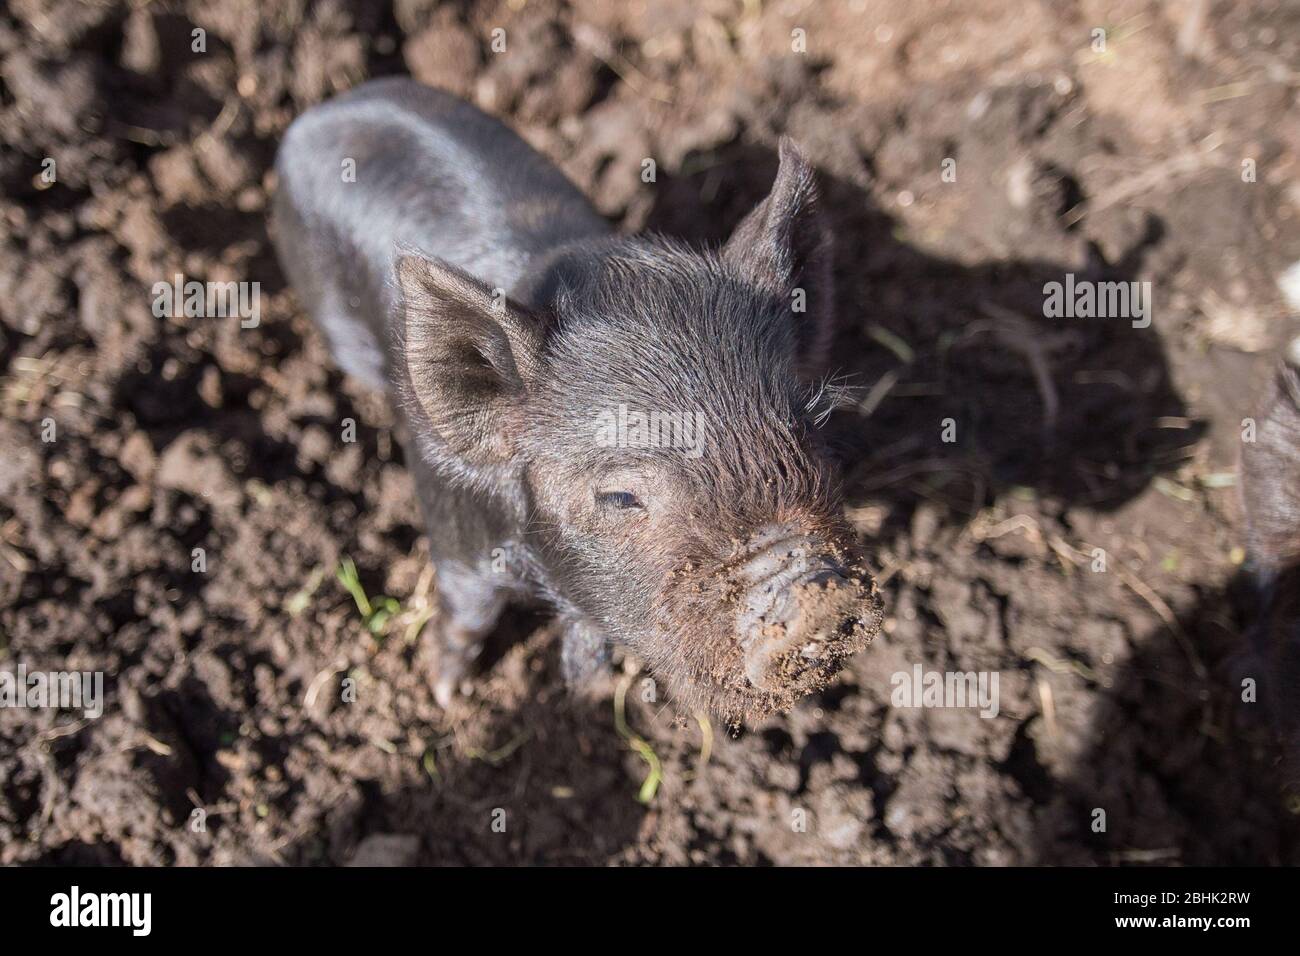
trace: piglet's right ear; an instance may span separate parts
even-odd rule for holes
[[[744,218],[723,248],[723,255],[760,287],[788,301],[794,289],[803,289],[805,302],[795,314],[796,357],[802,370],[815,378],[824,370],[832,338],[833,283],[831,273],[831,235],[829,225],[820,208],[815,171],[789,137],[782,137],[779,146],[779,168],[770,194]]]
[[[401,308],[407,403],[416,425],[425,424],[438,444],[470,468],[500,466],[512,459],[517,410],[540,354],[541,324],[536,315],[462,271],[442,261],[415,255],[402,255],[396,265]]]

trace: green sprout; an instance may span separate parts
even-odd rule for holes
[[[469,759],[483,761],[494,767],[498,766],[511,756],[525,742],[530,738],[532,732],[528,729],[524,729],[501,747],[491,750],[485,750],[475,747],[466,748],[466,755]]]
[[[356,566],[351,558],[343,557],[335,574],[340,583],[351,595],[364,621],[368,631],[377,638],[382,637],[391,618],[400,612],[402,606],[396,599],[386,596],[379,596],[372,605],[360,581]]]
[[[648,765],[649,769],[636,797],[641,804],[649,804],[653,799],[663,778],[662,764],[656,753],[648,742],[632,731],[626,719],[625,700],[627,691],[632,681],[630,676],[619,683],[615,693],[614,702],[615,729],[633,751],[637,753]]]
[[[432,781],[436,783],[440,781],[440,773],[437,765],[435,752],[432,747],[426,749],[422,757],[421,763],[423,768]]]

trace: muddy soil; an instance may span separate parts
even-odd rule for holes
[[[1300,255],[1300,7],[1286,2],[695,2],[511,0],[505,3],[9,0],[0,30],[0,666],[105,672],[105,714],[0,708],[0,863],[1176,864],[1300,862],[1300,803],[1282,778],[1269,724],[1239,683],[1253,672],[1236,474],[1242,424],[1278,346],[1299,329],[1277,279]],[[884,633],[825,691],[736,735],[660,700],[630,657],[585,698],[563,691],[554,628],[544,613],[519,612],[495,636],[469,696],[444,713],[432,700],[425,622],[434,592],[406,471],[383,399],[341,375],[285,284],[268,240],[275,144],[296,113],[370,77],[398,72],[452,89],[514,125],[626,229],[654,228],[700,242],[720,241],[771,184],[779,134],[793,135],[820,169],[836,234],[840,363],[861,391],[831,425],[846,465],[849,515],[865,540],[888,603]],[[1153,320],[1044,318],[1044,285],[1067,275],[1151,283]],[[152,286],[175,276],[261,283],[261,321],[154,315]],[[998,674],[999,711],[893,707],[891,676],[914,669]],[[336,573],[349,560],[372,606],[391,596],[397,611],[372,629]]]

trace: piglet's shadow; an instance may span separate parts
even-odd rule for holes
[[[1074,271],[1076,279],[1129,282],[1163,230],[1157,220],[1123,260],[1108,264],[1097,254],[1085,270],[1031,258],[972,266],[936,258],[897,240],[893,221],[878,210],[860,187],[822,174],[819,180],[836,241],[837,365],[858,386],[858,406],[840,412],[829,428],[844,462],[847,505],[883,511],[877,541],[913,534],[920,504],[939,519],[928,534],[964,524],[1002,493],[1037,496],[1045,510],[1108,512],[1120,507],[1188,457],[1203,431],[1174,388],[1161,341],[1154,328],[1136,328],[1126,319],[1044,319],[1044,286]],[[1100,687],[1082,757],[1063,778],[1052,778],[1036,752],[1032,734],[1022,732],[1002,768],[1034,804],[1035,833],[1025,857],[1045,863],[1273,863],[1295,857],[1298,827],[1286,813],[1269,720],[1240,701],[1240,677],[1260,674],[1246,639],[1257,605],[1248,581],[1205,590],[1197,606],[1177,619],[1182,641],[1167,627],[1132,637],[1137,649],[1110,686]],[[659,183],[647,228],[718,244],[765,194],[778,166],[772,149],[737,144],[702,159],[701,171]],[[1108,831],[1092,832],[1093,809],[1108,809]],[[955,441],[943,442],[944,419],[955,422]]]

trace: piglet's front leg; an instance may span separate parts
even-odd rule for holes
[[[434,644],[433,687],[436,702],[445,709],[459,692],[468,689],[465,685],[472,665],[481,652],[484,639],[496,626],[506,603],[506,596],[497,582],[457,563],[437,562],[439,615],[431,623]]]
[[[561,663],[563,676],[567,686],[577,690],[589,682],[608,664],[610,658],[608,641],[598,629],[581,616],[574,615],[561,618],[562,636]]]

